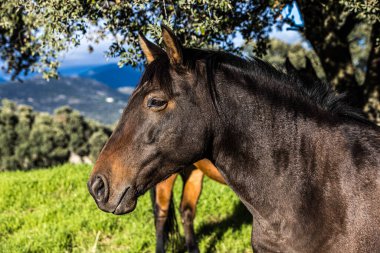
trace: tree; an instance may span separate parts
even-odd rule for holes
[[[312,66],[311,66],[316,72],[318,78],[322,79],[326,79],[318,58],[313,50],[304,48],[301,43],[289,44],[277,39],[270,39],[268,45],[268,49],[262,58],[264,61],[268,62],[277,67],[284,68],[285,63],[288,58],[292,65],[297,69],[304,69],[308,63],[309,59]],[[244,49],[245,53],[248,57],[254,57],[254,54],[252,52],[252,48],[256,45],[253,43],[246,44]]]
[[[103,129],[99,129],[98,131],[94,132],[91,136],[89,140],[89,144],[91,148],[89,155],[91,161],[95,162],[101,150],[105,144],[108,139],[110,135],[107,131]]]
[[[365,107],[366,111],[371,119],[378,117],[380,77],[379,75],[380,63],[380,7],[378,0],[359,1],[355,0],[351,1],[313,1],[295,1],[302,15],[304,21],[302,26],[297,25],[290,17],[284,17],[282,22],[289,24],[291,28],[299,31],[314,50],[320,61],[327,80],[340,92],[346,92],[353,105],[360,107]],[[356,61],[353,56],[356,48],[369,53],[365,59],[365,63]],[[375,99],[376,103],[367,103]],[[357,30],[359,27],[367,29]]]
[[[267,18],[262,18],[269,1],[263,5],[258,5],[259,1],[231,1],[227,0],[215,1],[196,0],[164,1],[150,1],[144,0],[124,1],[120,0],[88,1],[68,0],[64,1],[48,0],[31,1],[27,0],[16,0],[14,1],[1,1],[0,6],[0,54],[2,59],[6,61],[6,70],[15,77],[24,71],[35,70],[43,71],[46,78],[56,77],[56,70],[59,65],[57,58],[59,53],[79,44],[83,36],[87,36],[95,42],[109,35],[113,36],[115,41],[110,48],[108,54],[112,56],[121,56],[121,64],[126,63],[136,65],[141,61],[142,55],[138,45],[137,34],[140,30],[145,33],[149,31],[152,37],[157,39],[160,33],[158,24],[163,22],[173,26],[182,40],[186,42],[188,46],[195,45],[203,47],[207,46],[211,43],[220,45],[230,50],[234,50],[232,39],[238,31],[243,34],[244,38],[251,40],[258,39],[258,52],[264,51],[267,34],[265,29],[273,21],[273,17]],[[126,49],[123,45],[128,45]]]
[[[86,119],[77,112],[68,107],[58,108],[53,116],[45,113],[34,112],[31,107],[16,104],[8,100],[3,100],[0,109],[0,171],[11,170],[28,170],[32,168],[37,168],[48,167],[67,162],[71,153],[84,157],[90,156],[93,160],[98,153],[108,138],[111,133],[110,129],[90,120]]]
[[[149,33],[151,38],[159,42],[159,23],[165,23],[173,28],[186,46],[207,47],[218,47],[234,52],[241,52],[241,48],[234,48],[233,39],[239,32],[246,42],[256,41],[254,49],[256,55],[264,54],[268,47],[268,33],[274,25],[281,28],[286,23],[291,29],[299,31],[316,54],[324,76],[339,91],[348,93],[354,105],[362,107],[371,99],[379,100],[380,66],[380,6],[378,0],[359,0],[343,1],[325,0],[321,1],[309,0],[284,0],[246,1],[224,0],[219,1],[205,0],[163,0],[159,1],[139,0],[130,1],[116,0],[84,1],[72,0],[62,1],[50,0],[38,1],[18,0],[0,2],[0,50],[1,58],[6,61],[6,70],[16,76],[25,70],[38,68],[45,73],[46,78],[56,75],[55,71],[58,66],[57,57],[58,53],[78,44],[82,36],[92,37],[95,42],[110,34],[115,38],[108,52],[109,56],[121,56],[121,64],[138,64],[142,59],[141,51],[138,45],[137,32]],[[367,59],[359,64],[366,67],[358,69],[358,64],[353,57],[352,52],[356,48],[368,52]],[[303,22],[297,25],[293,17],[283,14],[286,8],[298,8]],[[355,29],[363,25],[367,27],[366,33],[355,38]]]
[[[55,125],[50,115],[43,113],[38,114],[32,127],[30,133],[30,137],[28,142],[24,142],[27,147],[27,152],[29,152],[29,155],[23,156],[26,154],[20,154],[20,158],[30,157],[31,161],[32,167],[46,167],[55,165],[60,164],[68,160],[69,153],[67,147],[69,141],[64,131]]]
[[[79,112],[72,109],[66,106],[58,108],[55,112],[54,117],[55,121],[60,129],[70,136],[69,142],[68,144],[70,152],[72,152],[80,156],[88,155],[89,151],[89,145],[87,141],[90,137],[91,133],[91,129],[88,123],[85,119]]]
[[[78,112],[67,106],[63,106],[55,110],[53,117],[55,122],[59,128],[63,130],[69,137],[68,147],[71,152],[76,154],[82,157],[89,156],[92,161],[95,161],[98,153],[108,139],[111,133],[110,129],[96,122],[89,120],[85,118]]]
[[[0,161],[0,170],[4,170],[3,168],[15,167],[17,164],[17,160],[13,157],[14,153],[15,143],[17,139],[17,134],[15,130],[15,126],[17,125],[18,121],[17,115],[15,113],[16,108],[15,104],[8,100],[2,100],[2,106],[0,109],[0,133],[2,133],[0,136],[0,157],[2,158]],[[10,159],[5,159],[7,157]]]

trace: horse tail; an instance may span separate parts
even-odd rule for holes
[[[167,249],[169,244],[171,247],[171,251],[174,252],[178,252],[178,245],[180,238],[180,236],[178,224],[176,217],[175,207],[173,195],[173,191],[171,197],[169,206],[168,215],[164,225],[164,234],[165,248]],[[157,218],[157,210],[158,208],[155,201],[156,199],[156,187],[153,187],[150,192],[151,199],[153,208],[153,211],[155,219]]]

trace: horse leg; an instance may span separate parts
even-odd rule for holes
[[[156,252],[161,253],[165,252],[165,245],[167,238],[168,240],[168,235],[169,231],[166,231],[166,223],[168,219],[170,203],[171,202],[172,192],[173,187],[177,174],[174,174],[164,181],[156,185],[155,188],[156,193],[155,196],[154,214],[156,231]]]
[[[192,166],[191,170],[184,172],[186,173],[181,174],[183,178],[184,184],[180,209],[182,221],[184,228],[185,238],[187,247],[189,252],[199,252],[199,249],[196,240],[194,229],[193,221],[195,217],[196,207],[202,188],[203,177],[204,175],[202,171],[196,169]]]

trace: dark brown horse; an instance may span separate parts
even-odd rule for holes
[[[219,172],[209,160],[203,159],[190,166],[179,173],[182,178],[183,184],[182,196],[180,206],[181,219],[184,229],[186,245],[189,252],[199,252],[199,250],[195,235],[193,222],[196,214],[196,206],[202,190],[202,186],[204,175],[222,184],[226,183]],[[175,173],[165,180],[155,186],[153,193],[154,212],[156,231],[156,252],[165,252],[165,247],[169,238],[169,233],[175,233],[175,212],[172,200],[172,194],[174,183],[178,175],[178,173]]]
[[[228,184],[237,194],[253,215],[252,246],[256,252],[380,252],[380,128],[370,123],[343,102],[342,97],[335,94],[328,85],[318,82],[301,86],[302,80],[282,73],[257,59],[248,61],[227,53],[185,48],[167,27],[163,27],[162,34],[165,51],[140,36],[142,48],[150,63],[147,67],[139,85],[130,99],[117,127],[99,156],[88,184],[91,193],[100,209],[117,214],[124,214],[134,210],[138,197],[156,184],[203,158],[209,159],[219,170]]]

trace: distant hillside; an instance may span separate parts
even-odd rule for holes
[[[64,77],[80,77],[93,79],[98,81],[114,89],[114,90],[118,90],[122,93],[129,95],[133,91],[139,80],[141,75],[141,71],[137,67],[125,66],[120,69],[116,63],[112,63],[104,65],[85,65],[65,67],[58,69],[59,76]],[[22,76],[18,77],[23,80],[28,80],[36,77],[39,73],[29,73],[28,77]],[[6,82],[2,76],[3,73],[0,73],[0,83]]]
[[[137,84],[141,75],[141,73],[138,68],[134,68],[130,66],[126,66],[119,68],[117,64],[108,64],[105,65],[89,68],[79,73],[79,76],[94,79],[111,87],[115,89],[126,86],[131,87],[135,87]]]
[[[96,68],[100,66],[101,65],[78,65],[80,66],[76,66],[62,67],[58,69],[58,72],[60,76],[72,77],[73,76],[78,76],[82,73],[86,72],[94,68]],[[101,66],[103,66],[102,64]]]
[[[53,112],[56,108],[64,105],[68,105],[73,108],[78,110],[86,116],[107,124],[113,124],[119,117],[128,100],[128,96],[121,93],[97,81],[88,78],[76,77],[65,77],[58,80],[51,80],[48,82],[40,78],[34,78],[26,80],[22,83],[18,82],[10,82],[0,85],[0,99],[7,98],[21,104],[26,104],[32,106],[35,110],[40,111]]]

